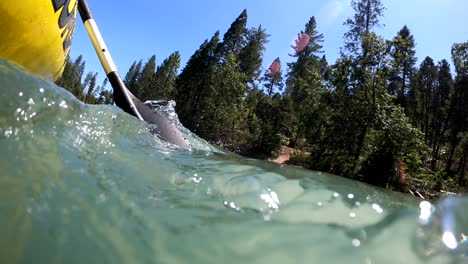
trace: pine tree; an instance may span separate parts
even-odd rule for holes
[[[382,81],[381,77],[386,47],[384,41],[373,32],[374,28],[379,25],[379,19],[383,14],[384,7],[380,0],[352,0],[351,4],[355,12],[353,19],[350,18],[344,23],[350,27],[349,31],[345,33],[345,43],[344,50],[349,52],[348,56],[355,61],[351,75],[347,78],[352,81],[348,84],[352,90],[353,95],[347,103],[351,103],[350,107],[354,106],[355,115],[354,122],[357,126],[354,133],[356,137],[350,140],[350,149],[354,155],[352,170],[350,173],[355,173],[359,168],[359,158],[365,146],[365,141],[370,128],[375,120],[378,100],[382,92]]]
[[[320,77],[321,69],[320,58],[318,54],[323,53],[321,44],[324,40],[323,34],[319,34],[316,28],[317,27],[315,17],[312,16],[306,24],[304,33],[308,35],[310,40],[304,50],[291,56],[298,59],[296,61],[288,64],[289,72],[287,78],[287,87],[286,94],[290,95],[296,103],[300,103],[300,100],[304,99],[308,89],[316,89],[317,82],[321,84],[320,78],[313,81],[308,78],[313,75],[316,77]],[[303,84],[307,85],[311,84],[316,87],[304,87]],[[303,80],[307,78],[310,80]]]
[[[241,50],[239,54],[239,70],[245,75],[245,79],[244,83],[251,88],[254,86],[254,82],[258,79],[261,72],[260,69],[262,62],[263,52],[265,49],[265,44],[269,41],[266,39],[270,36],[265,32],[267,31],[260,26],[257,28],[253,28],[247,31],[246,38],[247,43]]]
[[[415,43],[414,38],[407,26],[405,25],[398,33],[392,42],[391,59],[391,68],[389,88],[389,93],[397,96],[397,103],[404,108],[406,107],[406,97],[408,92],[410,80],[412,79],[415,71],[415,66],[417,59],[415,56],[416,53],[415,48]]]
[[[319,56],[322,52],[322,44],[324,36],[318,32],[315,17],[312,16],[306,24],[305,29],[301,34],[307,34],[309,41],[304,49],[292,55],[297,60],[287,64],[289,69],[286,82],[287,87],[285,94],[292,99],[294,105],[296,118],[294,120],[299,121],[294,126],[293,130],[296,131],[294,138],[291,143],[292,147],[302,138],[306,136],[309,140],[316,137],[319,130],[321,119],[320,115],[321,109],[321,97],[324,91],[323,86],[323,77],[326,71],[325,67],[326,60],[324,56]]]
[[[241,50],[245,43],[245,35],[247,31],[246,27],[247,21],[247,11],[245,8],[242,12],[231,25],[223,37],[223,41],[219,44],[217,48],[216,53],[220,58],[225,58],[226,54],[233,53],[235,56],[237,60]]]
[[[152,55],[145,64],[134,86],[134,89],[129,90],[138,98],[143,101],[157,99],[155,98],[151,98],[152,90],[154,89],[153,84],[153,79],[155,74],[156,66],[156,56]]]
[[[163,98],[166,99],[174,99],[176,94],[176,89],[175,84],[177,76],[177,72],[180,64],[180,56],[179,52],[174,52],[166,59],[163,62],[160,66],[158,66],[154,77],[153,88],[149,96],[150,98],[157,99]]]
[[[142,60],[141,60],[137,63],[135,60],[133,63],[126,74],[124,79],[124,83],[126,86],[130,91],[134,91],[136,89],[135,85],[138,79],[141,74],[142,62]]]
[[[432,171],[436,171],[440,168],[437,166],[437,162],[441,159],[440,155],[441,149],[447,140],[446,135],[449,128],[449,121],[452,115],[453,110],[450,106],[453,95],[453,79],[448,61],[443,60],[437,64],[438,71],[436,89],[434,96],[434,118],[432,130],[433,144],[431,147],[432,153],[431,167]]]
[[[319,141],[312,145],[312,154],[309,165],[313,168],[361,178],[367,182],[384,186],[394,177],[396,164],[400,161],[413,165],[419,162],[418,158],[423,154],[423,146],[420,133],[412,127],[401,108],[393,104],[387,92],[388,68],[388,42],[374,33],[375,27],[379,25],[379,19],[382,15],[384,8],[379,0],[353,0],[352,5],[355,11],[354,17],[347,20],[345,24],[351,28],[345,34],[345,45],[342,50],[341,56],[331,68],[330,80],[328,85],[332,86],[330,93],[325,93],[322,97],[325,103],[321,109],[324,117],[318,128]]]
[[[87,89],[87,93],[83,95],[82,101],[85,103],[94,103],[95,101],[95,97],[93,96],[95,91],[96,85],[96,81],[98,73],[88,72],[85,78],[83,86],[85,90],[86,89]]]
[[[83,90],[84,88],[82,84],[82,79],[85,67],[85,62],[83,61],[83,57],[84,56],[80,55],[72,62],[69,56],[67,57],[65,66],[64,71],[61,77],[56,82],[57,85],[62,87],[68,90],[78,98],[82,98],[83,94]]]
[[[274,93],[282,91],[284,83],[283,84],[283,79],[282,72],[280,67],[279,65],[279,69],[277,71],[273,72],[267,70],[261,80],[264,82],[264,86],[269,97],[271,97]],[[274,63],[276,63],[281,66],[281,62],[279,57],[275,59]]]
[[[445,171],[447,175],[453,175],[455,172],[459,183],[466,183],[465,174],[468,150],[468,146],[467,142],[468,136],[467,130],[468,126],[468,92],[466,88],[468,85],[468,42],[454,44],[452,47],[452,57],[456,73],[454,88],[454,93],[451,104],[453,114],[450,119],[449,144],[449,151]],[[454,168],[454,162],[458,158],[458,164],[457,168]]]
[[[425,134],[425,142],[430,145],[429,141],[430,137],[429,133],[430,129],[430,120],[432,120],[433,107],[434,103],[434,92],[436,88],[436,83],[437,69],[432,58],[426,57],[424,61],[421,64],[419,69],[414,78],[410,95],[411,104],[412,108],[410,112],[414,125],[418,127]]]
[[[205,103],[208,107],[204,112],[205,117],[201,124],[204,128],[207,140],[220,142],[224,145],[230,145],[237,140],[238,136],[236,135],[241,125],[241,114],[242,100],[246,90],[246,85],[242,82],[245,78],[243,74],[238,70],[239,66],[234,54],[229,52],[223,59],[223,63],[219,65],[215,68],[213,83],[213,88]]]
[[[345,32],[345,43],[344,50],[342,50],[342,53],[350,52],[351,53],[358,54],[362,52],[365,53],[365,49],[363,52],[363,38],[367,34],[371,32],[373,28],[380,25],[379,20],[383,15],[384,7],[380,0],[352,0],[351,5],[355,12],[353,18],[348,18],[344,24],[350,27],[349,31]]]
[[[211,111],[211,105],[205,103],[212,95],[215,91],[215,87],[213,86],[214,74],[216,68],[218,56],[216,50],[219,43],[219,32],[216,32],[209,42],[207,39],[191,57],[178,77],[176,81],[177,92],[176,103],[176,110],[182,123],[188,128],[202,137],[204,137],[204,127],[199,124],[206,121],[206,117],[205,113]]]

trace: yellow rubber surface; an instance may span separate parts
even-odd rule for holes
[[[64,67],[66,58],[70,50],[71,43],[77,12],[77,0],[0,0],[0,57],[11,60],[23,66],[32,72],[48,80],[55,80],[60,77]]]

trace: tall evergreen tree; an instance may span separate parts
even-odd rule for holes
[[[325,170],[339,174],[358,177],[370,183],[384,186],[394,177],[396,164],[400,161],[416,164],[420,161],[416,158],[423,154],[423,144],[419,134],[411,125],[401,109],[393,104],[387,91],[389,43],[374,33],[375,27],[379,25],[379,19],[383,14],[384,7],[380,0],[353,0],[352,5],[355,11],[355,15],[344,23],[351,28],[345,34],[345,45],[342,50],[342,55],[331,69],[330,83],[333,87],[330,94],[326,94],[323,98],[327,102],[322,109],[326,113],[323,121],[320,125],[320,141],[313,145],[310,166],[315,169]]]
[[[280,92],[283,88],[283,79],[281,67],[281,62],[279,57],[274,60],[274,61],[272,65],[274,65],[279,68],[272,71],[268,70],[267,70],[261,80],[264,82],[264,86],[269,97],[271,97],[276,91]]]
[[[94,91],[95,93],[96,83],[98,73],[89,72],[86,76],[84,82],[84,89],[87,89],[87,91],[84,95],[82,99],[83,102],[86,103],[93,103],[95,102]]]
[[[309,36],[309,42],[305,48],[300,52],[291,55],[292,57],[297,58],[295,62],[288,63],[289,72],[287,78],[287,87],[286,94],[290,95],[296,103],[305,98],[308,89],[317,89],[316,83],[321,83],[320,77],[321,67],[319,54],[323,53],[321,44],[324,40],[323,34],[318,33],[315,17],[312,16],[306,24],[304,33]],[[311,84],[316,87],[304,87],[304,83],[307,86],[310,84],[309,80],[305,81],[303,80],[312,75],[318,79]]]
[[[149,98],[156,99],[164,98],[167,99],[174,99],[176,94],[176,89],[175,84],[177,76],[177,72],[180,64],[180,56],[179,52],[174,52],[166,59],[163,62],[159,67],[158,65],[154,78],[153,86],[149,94]]]
[[[214,74],[216,67],[216,62],[218,58],[216,51],[219,41],[219,32],[216,32],[209,42],[207,39],[191,57],[178,77],[176,81],[177,92],[176,103],[177,101],[176,109],[179,115],[181,122],[188,128],[202,137],[204,136],[200,122],[206,118],[205,112],[210,111],[211,105],[205,104],[205,101],[209,99],[214,92],[215,87],[213,85]]]
[[[459,183],[463,183],[466,181],[465,176],[468,148],[468,144],[466,144],[468,137],[467,129],[468,125],[468,92],[466,88],[468,85],[468,42],[454,44],[452,47],[452,57],[456,73],[454,88],[454,94],[452,100],[452,104],[453,114],[450,121],[449,142],[449,151],[445,170],[448,175],[452,175],[455,171]],[[456,159],[458,159],[458,165],[456,168],[454,165]]]
[[[258,79],[261,72],[260,69],[262,62],[263,53],[265,49],[265,44],[269,41],[266,39],[270,36],[265,32],[267,31],[260,26],[257,28],[253,28],[247,31],[246,38],[247,43],[241,50],[239,54],[239,70],[244,74],[245,78],[245,84],[252,88],[254,84],[254,82]]]
[[[72,62],[70,56],[67,57],[65,66],[64,71],[62,75],[56,82],[57,85],[67,89],[78,98],[83,98],[83,90],[84,88],[82,84],[82,80],[85,68],[85,62],[82,55],[80,55]]]
[[[431,169],[436,172],[439,168],[437,163],[441,158],[441,149],[447,140],[446,135],[449,128],[449,121],[453,114],[451,106],[451,102],[453,95],[453,79],[448,61],[444,60],[438,63],[438,71],[436,89],[434,94],[433,117],[431,137],[433,143],[431,147],[432,156],[431,165]]]
[[[342,50],[342,54],[348,52],[358,54],[362,49],[363,38],[367,34],[372,31],[373,28],[380,25],[379,20],[383,15],[385,8],[380,0],[352,0],[351,5],[355,12],[353,18],[348,18],[344,24],[351,28],[345,34],[345,43],[344,50]]]
[[[408,92],[410,80],[412,79],[415,71],[415,65],[417,60],[416,55],[414,38],[407,26],[405,25],[398,33],[392,42],[391,59],[391,68],[389,88],[389,93],[397,96],[397,103],[405,108],[406,106],[406,97]]]
[[[349,149],[353,155],[352,170],[347,173],[355,174],[359,167],[359,158],[364,148],[366,138],[376,116],[377,102],[382,92],[381,78],[385,54],[386,47],[383,40],[376,35],[373,31],[375,27],[379,25],[379,19],[383,14],[384,7],[380,0],[352,0],[351,3],[355,13],[353,18],[349,18],[345,23],[350,29],[345,34],[345,44],[344,49],[347,53],[350,59],[354,61],[350,74],[347,78],[349,81],[348,85],[352,91],[351,97],[344,98],[346,107],[353,110],[355,115],[352,122],[358,127],[347,127],[354,130],[354,138],[348,138],[350,144]]]
[[[432,117],[434,101],[434,92],[436,88],[437,67],[435,65],[432,58],[426,57],[424,61],[422,62],[418,71],[413,81],[411,94],[410,95],[411,105],[413,109],[410,111],[414,124],[425,134],[425,142],[430,145],[429,141],[430,137],[429,133]]]
[[[204,118],[201,123],[204,130],[205,138],[212,141],[220,142],[224,145],[229,145],[236,141],[238,131],[241,126],[242,99],[246,91],[246,86],[243,82],[245,77],[238,69],[238,63],[233,53],[229,53],[224,59],[222,64],[218,65],[215,69],[213,83],[213,87],[204,104],[208,107],[204,112]]]
[[[325,73],[325,68],[326,58],[324,62],[319,55],[323,53],[322,46],[324,36],[318,32],[315,17],[312,16],[306,24],[305,29],[301,34],[307,34],[309,41],[304,49],[292,55],[296,60],[288,64],[289,69],[286,82],[287,87],[285,94],[292,99],[294,105],[295,113],[297,123],[294,126],[295,135],[291,143],[292,146],[296,145],[299,139],[307,136],[309,140],[315,137],[320,125],[321,119],[320,115],[321,109],[321,97],[323,93],[323,81],[322,77]]]
[[[238,59],[241,50],[245,43],[245,35],[247,32],[246,26],[247,22],[247,11],[245,8],[242,12],[231,25],[223,37],[223,41],[219,44],[217,48],[216,53],[220,58],[224,58],[227,54],[232,53],[235,55],[236,59]]]
[[[141,60],[137,63],[135,60],[133,63],[126,74],[124,79],[124,83],[129,90],[133,91],[136,89],[135,85],[138,79],[141,74],[142,66],[142,60]]]
[[[151,94],[153,89],[154,89],[153,85],[153,81],[155,73],[156,67],[156,56],[152,55],[145,64],[142,69],[141,73],[138,78],[135,84],[133,89],[129,89],[136,97],[143,101],[157,99],[155,98],[151,98]]]

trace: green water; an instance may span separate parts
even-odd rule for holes
[[[150,127],[112,106],[90,106],[81,103],[65,90],[35,77],[5,61],[0,61],[0,263],[466,263],[468,250],[463,235],[468,233],[468,200],[464,198],[447,199],[431,205],[412,198],[325,173],[313,172],[245,158],[219,150],[181,128],[194,147],[191,151],[181,150],[163,142],[148,132]]]

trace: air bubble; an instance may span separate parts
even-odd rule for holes
[[[238,176],[229,180],[225,185],[222,191],[225,199],[224,204],[228,207],[235,209],[243,209],[245,208],[258,210],[265,213],[272,213],[279,209],[280,201],[276,192],[265,186],[257,176]]]
[[[361,241],[357,239],[353,239],[352,241],[352,245],[355,247],[359,247],[361,245]]]
[[[426,201],[420,203],[419,208],[418,225],[415,234],[414,242],[416,251],[421,257],[430,257],[447,254],[450,256],[463,259],[464,262],[468,262],[468,237],[465,235],[468,234],[468,215],[465,210],[468,206],[468,198],[461,198],[449,197],[434,205]]]

